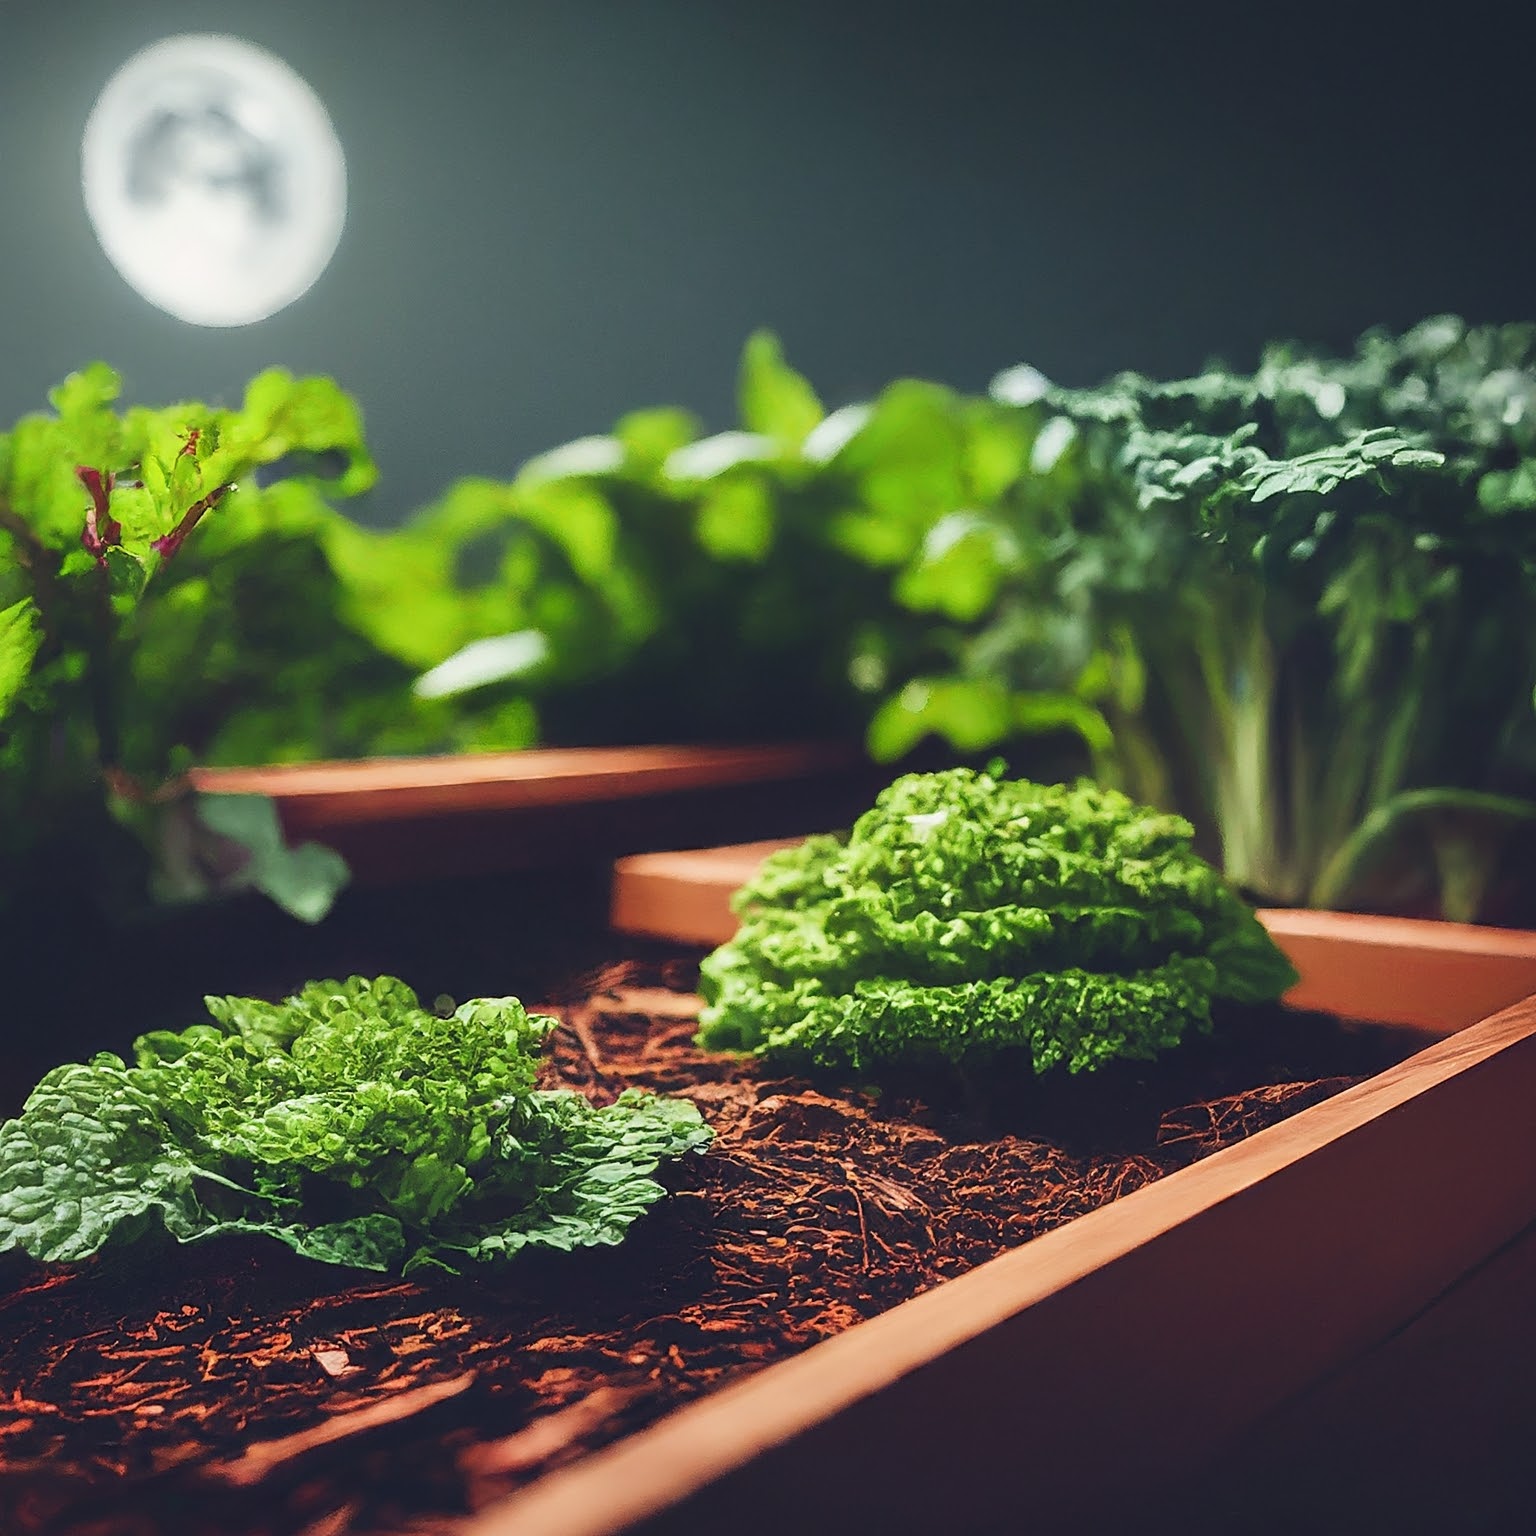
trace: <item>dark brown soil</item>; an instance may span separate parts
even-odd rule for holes
[[[961,1081],[871,1093],[847,1084],[790,1079],[692,1047],[691,960],[610,970],[564,1007],[549,1078],[605,1098],[631,1084],[690,1095],[718,1131],[714,1149],[671,1175],[674,1192],[618,1250],[521,1261],[499,1278],[414,1284],[326,1269],[258,1240],[123,1255],[66,1271],[16,1265],[0,1274],[0,1529],[8,1536],[310,1536],[434,1530],[743,1373],[780,1359],[1345,1088],[1412,1049],[1404,1035],[1276,1012],[1229,1020],[1220,1044],[1200,1041],[1169,1061],[1056,1082],[990,1073],[985,1091]]]

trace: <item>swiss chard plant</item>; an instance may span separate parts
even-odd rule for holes
[[[701,1044],[859,1072],[904,1063],[976,1066],[1005,1054],[1024,1054],[1037,1072],[1090,1070],[1114,1058],[1151,1058],[1192,1033],[1211,1030],[1213,1003],[1273,1001],[1295,981],[1295,973],[1250,909],[1215,869],[1193,853],[1189,823],[1088,783],[1048,786],[961,769],[903,776],[882,793],[845,839],[824,834],[772,857],[734,899],[741,930],[701,966]]]
[[[375,477],[356,404],[331,381],[270,370],[253,380],[234,409],[192,402],[120,409],[118,376],[99,363],[69,377],[51,395],[52,410],[26,416],[0,438],[0,852],[9,873],[0,903],[26,894],[87,926],[104,912],[130,919],[154,892],[175,899],[255,885],[305,920],[321,917],[347,874],[339,859],[321,848],[287,849],[271,805],[258,797],[191,797],[181,777],[192,764],[248,764],[461,745],[464,733],[452,705],[414,697],[412,662],[375,642],[347,575],[377,543],[332,505],[370,486]]]
[[[257,709],[296,681],[272,665],[273,650],[242,643],[249,631],[307,623],[296,591],[263,610],[248,582],[231,578],[232,546],[256,544],[281,567],[289,531],[324,507],[322,489],[344,494],[367,486],[373,475],[354,405],[327,379],[297,379],[276,369],[253,380],[240,409],[189,404],[117,410],[118,378],[101,364],[69,377],[51,396],[53,411],[25,417],[0,438],[0,854],[8,870],[4,900],[66,881],[115,907],[141,903],[152,844],[165,817],[188,813],[176,800],[174,777],[238,710]],[[308,849],[294,863],[279,838],[250,874],[307,916],[326,905],[345,872],[333,857]],[[263,487],[258,475],[283,461],[296,468],[293,477]],[[327,483],[305,465],[338,458],[342,467]]]
[[[355,977],[343,982],[313,982],[279,1005],[233,997],[206,999],[210,1022],[140,1037],[132,1066],[108,1052],[47,1073],[16,1118],[0,1125],[0,1254],[16,1249],[47,1262],[75,1262],[114,1246],[159,1236],[187,1243],[239,1232],[270,1237],[309,1258],[358,1268],[401,1271],[503,1264],[525,1249],[613,1245],[665,1191],[653,1176],[661,1162],[707,1146],[711,1136],[692,1104],[628,1091],[603,1108],[572,1091],[535,1088],[542,1043],[557,1021],[528,1013],[515,998],[475,999],[445,1016],[425,1011],[403,982]]]

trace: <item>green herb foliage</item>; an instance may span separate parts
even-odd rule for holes
[[[741,426],[708,436],[684,410],[631,412],[607,434],[578,440],[531,460],[511,481],[465,478],[396,534],[358,546],[356,568],[347,570],[358,599],[358,619],[379,645],[409,658],[424,674],[420,688],[452,700],[461,716],[493,722],[499,710],[521,708],[529,730],[554,743],[740,740],[862,733],[891,674],[942,658],[927,630],[892,599],[890,569],[947,492],[923,477],[921,436],[938,434],[951,460],[960,454],[947,393],[928,386],[921,400],[895,396],[860,427],[863,447],[841,439],[810,386],[784,362],[776,342],[764,333],[751,339],[741,362]],[[883,443],[918,468],[887,462]]]
[[[958,769],[900,777],[855,825],[846,841],[825,835],[773,856],[733,901],[743,923],[736,937],[702,962],[701,1044],[860,1070],[905,1061],[973,1064],[1006,1051],[1025,1050],[1038,1072],[1062,1065],[1076,1073],[1117,1057],[1150,1058],[1194,1031],[1210,1030],[1213,1001],[1272,1001],[1296,976],[1254,915],[1216,871],[1191,851],[1189,824],[1087,783],[1051,787]]]
[[[466,477],[399,529],[364,530],[331,505],[373,481],[357,408],[328,381],[262,374],[238,411],[193,404],[118,412],[116,375],[95,364],[53,392],[54,412],[28,417],[0,441],[0,707],[8,791],[0,804],[0,844],[40,872],[73,871],[115,915],[142,904],[145,859],[155,859],[157,893],[180,899],[254,883],[302,917],[322,915],[342,876],[314,851],[283,866],[261,812],[207,814],[184,803],[176,784],[184,768],[410,752],[504,750],[528,745],[857,736],[869,729],[881,755],[900,755],[931,730],[983,746],[1003,730],[1054,728],[1108,742],[1101,713],[1067,687],[1011,686],[961,655],[962,627],[989,609],[1018,550],[988,508],[1028,467],[1037,421],[1008,407],[910,379],[830,415],[769,334],[757,334],[740,361],[740,427],[705,437],[688,412],[666,408],[629,413],[611,431],[537,456],[508,481]],[[213,828],[250,826],[254,842]],[[100,499],[76,473],[92,466]]]
[[[0,1126],[0,1254],[16,1247],[44,1261],[74,1261],[161,1229],[184,1243],[233,1232],[265,1234],[317,1260],[377,1270],[503,1262],[530,1245],[561,1249],[620,1242],[631,1223],[665,1192],[652,1176],[661,1161],[704,1147],[711,1137],[691,1104],[629,1092],[602,1109],[575,1092],[535,1090],[539,1047],[556,1021],[527,1014],[516,998],[476,999],[445,1018],[423,1011],[409,988],[393,978],[310,983],[281,1005],[240,998],[208,998],[211,1023],[141,1037],[132,1067],[109,1053],[47,1073],[17,1118]]]
[[[1101,712],[1071,687],[1005,679],[966,649],[966,629],[991,609],[1024,553],[996,510],[1000,495],[1023,483],[1025,498],[1060,502],[1060,489],[1035,452],[1040,414],[915,380],[898,380],[873,400],[827,412],[810,384],[787,364],[774,337],[754,334],[740,359],[738,426],[706,436],[689,412],[662,408],[626,414],[608,434],[583,438],[531,459],[512,480],[462,479],[402,529],[332,545],[350,595],[350,619],[381,648],[421,669],[417,693],[453,706],[460,728],[490,746],[511,727],[556,743],[869,736],[879,756],[899,757],[933,731],[981,746],[1017,730],[1056,730],[1103,748],[1110,736]]]

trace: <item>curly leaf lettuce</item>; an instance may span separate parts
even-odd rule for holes
[[[772,857],[734,900],[743,925],[735,938],[702,962],[701,1044],[860,1070],[906,1060],[975,1063],[1004,1051],[1026,1049],[1036,1071],[1091,1069],[1114,1057],[1150,1058],[1194,1031],[1209,1031],[1213,1001],[1272,1001],[1294,983],[1296,974],[1257,919],[1216,870],[1192,852],[1190,824],[1090,784],[1046,786],[957,769],[898,778],[856,824],[846,842],[824,835]]]
[[[107,1053],[47,1073],[17,1118],[0,1125],[0,1253],[18,1248],[43,1261],[76,1261],[158,1229],[185,1243],[235,1231],[268,1235],[307,1257],[376,1271],[503,1261],[529,1245],[568,1249],[620,1242],[630,1224],[665,1192],[652,1176],[662,1161],[708,1145],[710,1133],[691,1104],[629,1092],[603,1108],[570,1091],[534,1089],[540,1046],[556,1021],[527,1013],[515,997],[470,1001],[445,1018],[422,1010],[410,989],[396,979],[313,982],[281,1005],[233,997],[207,999],[210,1023],[142,1036],[132,1066]]]

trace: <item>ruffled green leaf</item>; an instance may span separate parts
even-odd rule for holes
[[[1294,971],[1253,914],[1212,867],[1192,852],[1190,824],[1089,784],[1046,786],[960,769],[898,778],[855,825],[846,843],[824,836],[772,857],[734,900],[742,925],[736,937],[702,962],[701,1044],[858,1071],[912,1060],[971,1063],[1008,1051],[1026,1051],[1036,1070],[1087,1070],[1115,1057],[1147,1058],[1210,1026],[1214,1000],[1271,1001],[1296,981]]]

